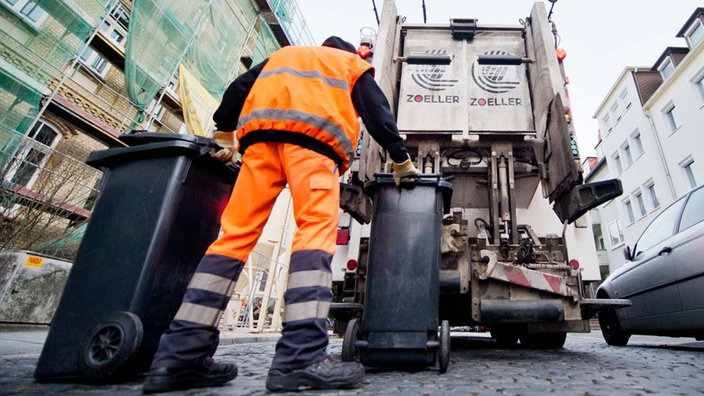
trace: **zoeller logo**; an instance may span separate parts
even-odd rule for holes
[[[455,85],[459,80],[447,79],[443,78],[447,70],[447,65],[418,65],[416,69],[411,72],[411,77],[415,83],[421,87],[431,91],[442,91]],[[447,55],[449,51],[443,50],[428,50],[424,53],[434,55]]]
[[[479,65],[475,62],[472,66],[472,77],[478,86],[485,91],[492,93],[505,93],[517,87],[521,82],[510,79],[508,79],[506,75],[509,70],[509,67],[514,67],[516,66],[493,65]],[[486,52],[485,55],[513,55],[507,52],[506,51],[495,51]]]

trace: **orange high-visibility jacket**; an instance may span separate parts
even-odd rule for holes
[[[348,168],[354,152],[360,128],[357,115],[351,99],[351,93],[358,78],[373,67],[354,54],[338,49],[326,47],[299,47],[289,46],[274,52],[269,58],[250,91],[241,112],[237,128],[237,137],[241,152],[251,143],[270,140],[297,143],[305,146],[308,141],[321,142],[332,150],[342,173]]]

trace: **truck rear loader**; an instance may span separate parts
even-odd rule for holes
[[[629,300],[588,299],[579,262],[596,261],[592,232],[585,212],[623,193],[619,179],[584,184],[560,50],[556,46],[556,30],[543,3],[536,3],[527,17],[515,26],[479,24],[476,19],[451,19],[449,24],[406,24],[391,0],[384,3],[376,37],[363,39],[362,45],[370,49],[377,81],[386,94],[415,165],[423,174],[412,184],[387,187],[391,169],[389,156],[364,131],[347,182],[342,184],[341,205],[354,220],[348,223],[351,241],[334,259],[348,264],[342,280],[337,283],[331,311],[337,333],[344,334],[343,359],[361,358],[364,364],[383,365],[406,360],[402,354],[372,358],[373,348],[425,351],[427,365],[432,365],[436,354],[446,370],[443,334],[448,326],[484,326],[501,346],[524,345],[541,348],[562,348],[568,332],[589,332],[589,321],[600,309],[625,307]],[[431,315],[425,347],[403,345],[416,318]],[[435,205],[420,201],[438,199],[440,211],[433,220],[419,220],[418,212],[434,211]],[[438,194],[424,195],[418,191],[429,184]],[[408,277],[427,281],[409,287]],[[429,298],[437,309],[421,304]],[[435,337],[440,322],[441,334]]]

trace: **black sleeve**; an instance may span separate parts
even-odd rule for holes
[[[216,130],[226,132],[235,131],[241,111],[247,96],[267,61],[267,59],[239,76],[230,84],[223,95],[223,98],[218,108],[213,115],[213,119],[215,123]]]
[[[409,157],[403,141],[399,134],[396,123],[391,112],[389,104],[386,98],[374,79],[370,70],[363,74],[358,80],[352,92],[352,101],[357,111],[364,123],[372,138],[388,151],[391,158],[394,162],[399,163],[405,162]]]

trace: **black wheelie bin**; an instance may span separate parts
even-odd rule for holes
[[[439,267],[441,256],[441,238],[443,213],[448,211],[452,192],[452,185],[438,175],[428,174],[420,175],[415,182],[403,184],[400,188],[395,186],[392,174],[375,174],[375,180],[366,184],[365,189],[373,198],[373,215],[371,225],[364,306],[361,324],[354,318],[349,322],[343,341],[343,360],[358,359],[366,366],[387,367],[421,367],[434,366],[438,360],[440,372],[445,372],[449,363],[450,341],[449,323],[444,320],[438,332]]]
[[[211,139],[166,133],[134,133],[122,135],[120,139],[130,146],[92,152],[87,160],[88,164],[103,171],[101,192],[89,221],[52,322],[34,374],[39,382],[107,382],[135,375],[148,369],[160,338],[178,309],[189,281],[202,255],[220,231],[220,217],[229,199],[239,168],[234,165],[227,166],[209,156],[209,151],[217,146]]]

